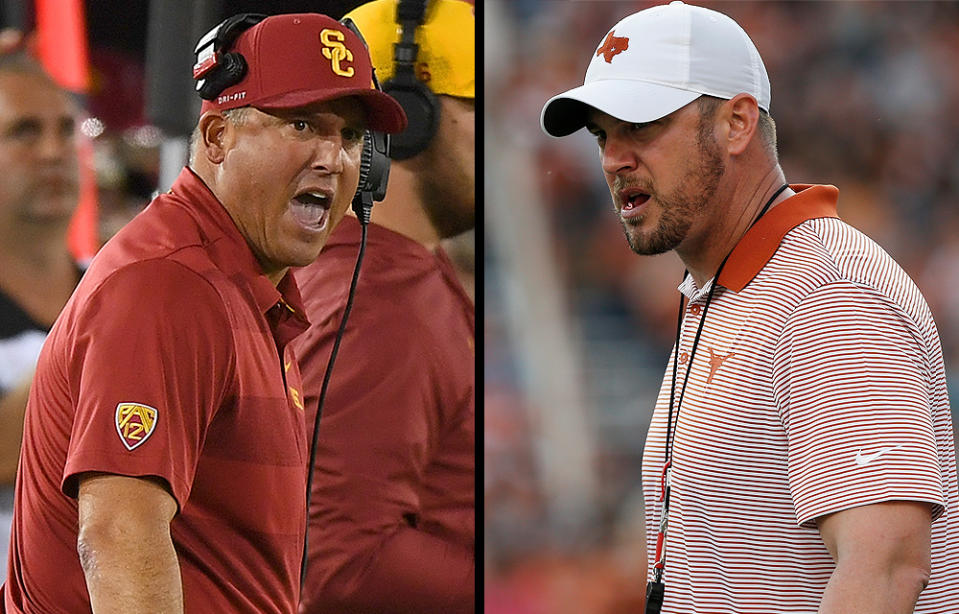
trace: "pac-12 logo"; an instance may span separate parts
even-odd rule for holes
[[[323,29],[320,33],[320,39],[324,47],[322,51],[323,56],[330,60],[333,72],[338,75],[346,77],[352,77],[354,73],[354,68],[341,66],[345,62],[353,62],[353,55],[343,42],[345,36],[343,32],[333,29]]]
[[[117,431],[121,440],[127,449],[131,451],[145,442],[155,430],[158,413],[155,408],[137,403],[119,403],[116,409],[115,420]]]

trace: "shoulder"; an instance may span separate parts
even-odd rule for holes
[[[213,332],[228,329],[231,316],[220,289],[201,273],[171,258],[151,258],[131,262],[113,269],[85,277],[65,310],[66,324],[72,332],[79,333],[86,329],[95,330],[161,324],[165,327],[179,327],[191,329],[207,327]]]
[[[917,321],[931,318],[925,301],[917,286],[906,272],[879,244],[857,229],[837,218],[822,218],[805,221],[787,234],[780,247],[763,272],[760,285],[776,286],[782,304],[795,306],[819,295],[845,294],[853,301],[858,297],[874,297],[880,303],[897,306]]]

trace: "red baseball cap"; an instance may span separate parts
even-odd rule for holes
[[[392,97],[376,89],[373,84],[371,59],[365,45],[358,36],[340,22],[321,14],[305,13],[276,15],[268,17],[242,33],[228,51],[239,52],[244,58],[249,69],[241,82],[224,90],[213,100],[203,100],[201,112],[251,106],[265,110],[293,108],[353,96],[365,107],[368,127],[373,130],[397,134],[406,128],[407,118],[400,104]]]

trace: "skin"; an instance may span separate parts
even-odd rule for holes
[[[702,121],[696,101],[657,121],[646,124],[630,124],[594,110],[586,127],[597,137],[603,170],[629,243],[638,254],[654,254],[675,249],[700,288],[713,277],[721,261],[738,242],[765,203],[786,180],[775,158],[762,144],[757,131],[758,107],[753,97],[743,94],[721,104],[713,116]],[[885,502],[845,510],[817,519],[819,531],[836,565],[821,601],[820,614],[845,613],[911,613],[921,590],[928,581],[931,552],[931,519],[929,505],[915,502]],[[651,195],[640,215],[625,220],[623,190],[641,190]],[[795,192],[788,189],[773,202],[773,208]]]
[[[192,167],[223,204],[260,263],[264,274],[276,285],[291,266],[304,266],[316,258],[336,224],[342,219],[357,188],[365,116],[360,105],[349,98],[270,113],[251,109],[235,122],[214,111],[204,114],[199,121],[201,141]],[[81,476],[79,483],[79,527],[78,550],[95,614],[132,613],[183,614],[183,600],[179,566],[169,529],[178,505],[164,482],[154,479],[91,473]],[[304,190],[326,190],[331,196],[330,216],[323,229],[306,229],[291,214],[291,199]]]
[[[93,614],[183,613],[182,589],[178,562],[170,533],[170,524],[177,510],[176,500],[159,480],[88,472],[80,477],[78,499],[78,554],[84,571]]]
[[[78,197],[78,163],[76,153],[75,108],[68,95],[42,76],[28,73],[0,72],[0,162],[5,170],[4,178],[0,185],[0,212],[3,228],[9,228],[13,225],[27,225],[31,234],[40,230],[34,227],[52,225],[65,229],[76,206]]]
[[[825,516],[817,520],[820,533],[836,564],[819,609],[819,614],[905,614],[913,612],[920,593],[930,580],[931,509],[927,503],[897,501],[881,504],[864,506]]]
[[[69,96],[41,73],[0,71],[0,166],[4,171],[0,186],[0,287],[38,323],[51,326],[77,283],[76,269],[66,248],[67,227],[78,201],[78,167],[75,124],[76,108]],[[0,399],[0,484],[12,485],[16,472],[22,435],[22,422],[32,374]]]
[[[785,180],[781,169],[760,144],[757,133],[758,107],[754,99],[744,93],[720,106],[712,119],[703,125],[696,101],[656,121],[642,124],[624,122],[596,110],[591,111],[587,127],[597,138],[604,174],[612,196],[614,208],[623,223],[630,244],[637,253],[650,254],[676,250],[700,287],[713,276],[720,263],[752,222],[765,202]],[[652,196],[642,208],[642,215],[626,220],[623,194],[631,190],[647,193]],[[777,204],[795,193],[788,189],[773,202]]]
[[[427,149],[409,160],[391,162],[389,186],[384,201],[373,208],[372,221],[421,243],[430,250],[435,250],[442,240],[475,227],[475,104],[473,100],[440,95],[436,97],[441,104],[440,122],[437,132]]]
[[[475,222],[475,100],[442,96],[438,96],[441,107],[440,123],[436,135],[428,148],[415,161],[417,176],[416,191],[431,222],[441,238],[448,238],[474,228]]]
[[[194,169],[223,204],[261,265],[264,273],[276,285],[291,266],[305,266],[314,260],[349,207],[357,187],[365,117],[361,105],[351,99],[340,99],[291,110],[266,112],[250,108],[243,120],[234,123],[215,110],[204,114],[199,123],[202,140]],[[322,230],[308,230],[296,221],[291,210],[293,198],[300,192],[326,190],[332,195],[330,218]]]

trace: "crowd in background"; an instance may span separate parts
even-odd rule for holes
[[[632,611],[643,588],[637,579],[645,563],[640,490],[640,460],[646,428],[675,331],[676,288],[684,270],[675,254],[641,258],[629,252],[610,200],[592,137],[583,131],[571,138],[553,140],[539,130],[539,113],[548,98],[581,83],[589,57],[609,28],[624,16],[655,3],[526,0],[488,3],[487,34],[486,126],[501,136],[486,145],[487,160],[507,149],[521,152],[534,172],[527,178],[536,194],[514,190],[508,209],[542,203],[550,257],[561,284],[557,299],[568,314],[579,362],[597,483],[592,514],[573,532],[553,530],[542,488],[542,455],[536,455],[538,433],[523,376],[527,369],[518,357],[508,320],[507,293],[513,265],[487,236],[485,335],[485,425],[486,613],[501,614]],[[704,2],[736,19],[754,40],[769,72],[782,166],[790,183],[829,183],[840,188],[839,215],[872,237],[901,264],[923,291],[939,327],[955,408],[959,390],[959,80],[954,67],[959,55],[959,4],[940,2]],[[487,173],[487,186],[504,180]]]

